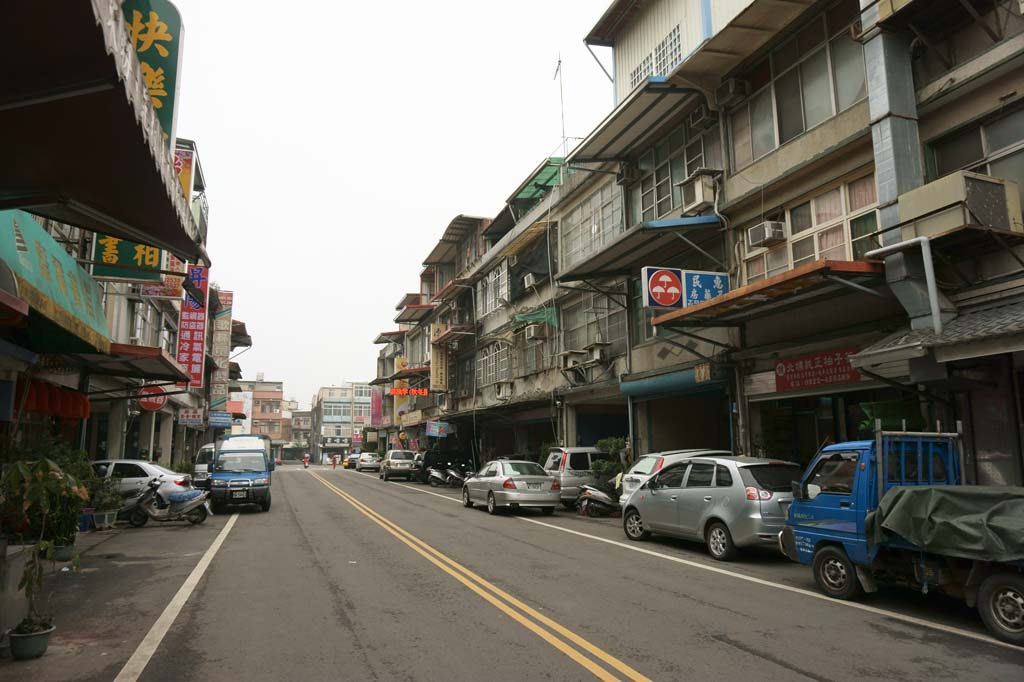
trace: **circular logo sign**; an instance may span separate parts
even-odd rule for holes
[[[661,307],[673,307],[678,305],[682,296],[682,284],[676,273],[668,270],[656,270],[650,277],[648,287],[651,298]]]
[[[140,408],[149,411],[157,411],[164,407],[168,399],[162,387],[156,386],[144,386],[138,390],[138,402]]]

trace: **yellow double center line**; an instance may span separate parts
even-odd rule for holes
[[[514,620],[541,638],[604,682],[621,682],[620,678],[613,674],[580,651],[584,651],[619,672],[632,682],[652,682],[647,677],[570,630],[540,613],[398,526],[314,472],[310,471],[311,475],[325,486],[406,545]]]

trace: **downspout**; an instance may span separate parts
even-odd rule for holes
[[[731,414],[729,416],[730,445],[732,451],[743,455],[749,451],[746,418],[746,403],[741,372],[739,366],[734,366],[730,369],[733,379],[731,392],[736,409],[735,423]],[[731,230],[728,218],[720,212],[720,202],[724,189],[724,174],[716,177],[715,190],[714,213],[722,223],[726,249],[733,252],[736,268],[728,273],[732,279],[734,275],[737,282],[740,274],[740,244],[738,240],[732,243],[736,238]],[[725,144],[724,121],[720,126],[723,154],[727,148]],[[738,347],[737,339],[732,337],[731,341]]]
[[[922,256],[933,330],[936,335],[941,335],[943,328],[940,307],[939,295],[929,237],[917,237],[915,238],[870,251],[865,254],[865,258],[876,258],[900,252],[915,246],[920,246]]]

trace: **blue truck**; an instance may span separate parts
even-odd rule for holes
[[[212,505],[215,511],[222,510],[231,505],[256,505],[265,512],[271,509],[271,495],[272,473],[275,468],[275,461],[271,453],[271,442],[269,436],[249,434],[225,435],[218,440],[210,467],[209,484]]]
[[[1024,488],[961,485],[961,473],[964,469],[960,433],[882,431],[879,424],[875,439],[832,444],[817,453],[799,482],[793,482],[793,500],[787,512],[787,524],[779,537],[780,548],[789,559],[811,567],[816,585],[825,594],[838,599],[856,599],[866,592],[875,592],[879,582],[902,584],[926,593],[935,589],[976,607],[986,627],[1000,640],[1024,647]]]

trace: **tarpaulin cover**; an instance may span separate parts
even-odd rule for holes
[[[954,557],[999,562],[1024,561],[1024,487],[994,486],[914,486],[892,488],[883,496],[878,509],[867,514],[865,529],[870,544],[883,544],[896,535],[928,552]]]

